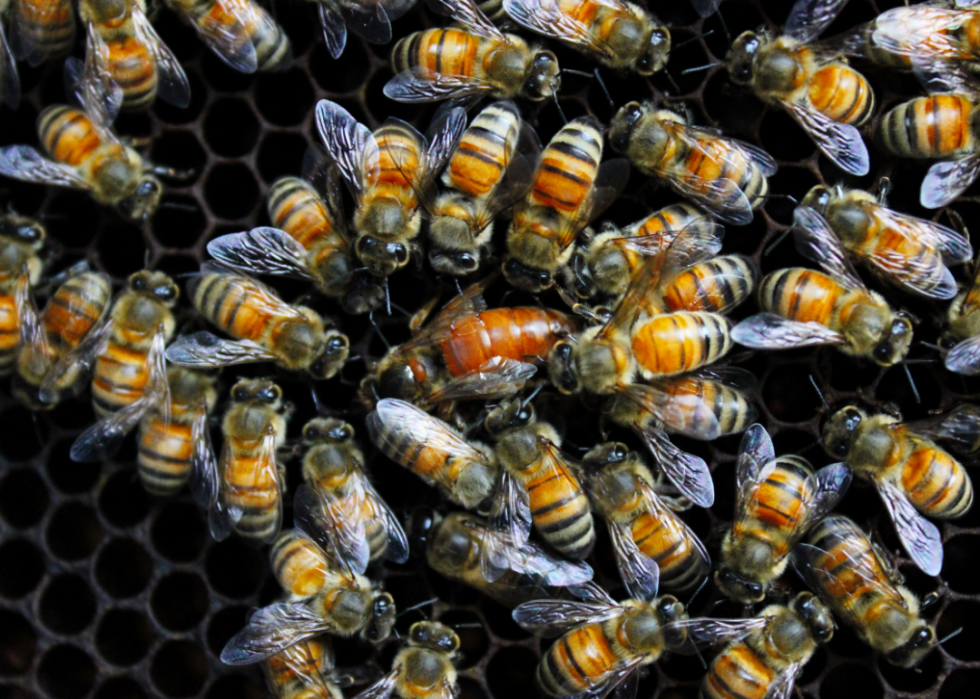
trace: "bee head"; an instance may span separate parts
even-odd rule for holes
[[[895,315],[891,323],[885,330],[882,336],[872,352],[872,358],[878,365],[887,367],[895,364],[902,360],[907,353],[912,340],[913,332],[911,320],[907,314],[900,312]]]
[[[609,141],[612,148],[616,151],[622,153],[627,150],[634,129],[644,115],[643,107],[637,102],[630,102],[619,110],[610,123],[609,132]]]
[[[29,246],[36,250],[44,244],[46,237],[46,229],[39,223],[29,218],[11,214],[0,216],[0,236],[4,237]]]
[[[628,458],[630,453],[627,445],[617,442],[611,442],[598,445],[585,454],[583,458],[583,464],[597,470],[613,465],[625,462]]]
[[[395,624],[397,613],[395,602],[391,595],[387,593],[377,593],[373,598],[371,606],[371,619],[363,633],[364,638],[372,643],[380,643],[389,637]]]
[[[533,406],[515,398],[503,402],[489,413],[485,421],[485,426],[488,432],[497,435],[509,429],[525,426],[535,421],[535,412]]]
[[[480,249],[474,248],[467,250],[433,249],[429,252],[429,262],[436,272],[453,276],[465,276],[478,270],[480,263]],[[470,226],[462,219],[450,216],[441,216],[434,219],[430,225],[430,234],[434,240],[464,240],[471,236]]]
[[[728,566],[721,564],[715,574],[715,581],[721,592],[728,598],[741,604],[748,605],[758,603],[765,599],[766,593],[765,587],[761,583],[745,580],[736,575]]]
[[[540,101],[552,97],[558,90],[560,86],[560,69],[556,55],[550,51],[540,51],[535,54],[527,76],[524,82],[523,92],[525,97],[533,101]]]
[[[749,31],[736,38],[726,58],[727,67],[731,78],[734,83],[742,85],[748,84],[753,76],[753,65],[754,59],[763,43],[762,37],[758,33]]]
[[[793,606],[797,612],[806,622],[814,639],[819,643],[826,643],[830,641],[833,635],[835,628],[833,617],[831,612],[821,600],[809,592],[801,592],[794,601]]]
[[[541,293],[552,285],[553,279],[549,272],[525,266],[515,259],[509,258],[503,265],[503,273],[508,282],[516,288],[531,293]]]
[[[308,444],[327,443],[342,443],[351,441],[354,437],[354,428],[347,422],[334,418],[315,418],[304,426],[302,434],[304,442]]]
[[[243,379],[236,383],[231,390],[232,400],[239,403],[253,401],[269,405],[277,409],[281,404],[283,394],[281,388],[270,380],[262,379]]]
[[[385,242],[371,235],[364,235],[357,239],[355,246],[356,255],[374,276],[381,277],[389,276],[408,263],[410,256],[408,247],[404,244],[399,242]]]
[[[687,633],[686,629],[676,626],[676,622],[689,618],[684,605],[675,597],[671,595],[664,595],[656,601],[657,614],[662,631],[665,648],[669,650],[677,649],[685,645],[687,641]]]
[[[158,206],[162,195],[162,184],[154,177],[147,175],[141,179],[133,192],[119,202],[118,209],[124,216],[134,219],[144,219],[152,215]]]
[[[917,666],[923,659],[937,644],[935,630],[920,619],[920,624],[906,643],[888,653],[886,657],[891,664],[904,668],[911,668]]]
[[[349,340],[344,334],[334,329],[327,329],[324,334],[322,353],[310,364],[309,373],[316,379],[328,379],[333,377],[344,365],[349,355]]]
[[[640,55],[635,64],[635,71],[642,76],[649,76],[664,68],[668,60],[671,43],[670,33],[666,27],[658,27],[651,33],[649,41],[644,52]]]
[[[824,215],[833,197],[833,189],[822,184],[812,188],[804,197],[800,205],[805,206]]]
[[[151,295],[169,307],[174,305],[179,295],[179,288],[170,277],[160,272],[143,270],[130,276],[128,282],[128,288],[133,291]]]
[[[459,648],[460,642],[458,636],[453,630],[442,624],[430,621],[422,621],[414,623],[409,631],[410,640],[412,645],[418,646],[446,653],[453,653]]]
[[[569,395],[579,392],[580,384],[574,359],[574,342],[566,339],[555,344],[549,352],[548,363],[550,378],[553,385],[563,394]]]
[[[852,438],[862,422],[867,416],[862,410],[855,406],[847,406],[835,413],[824,426],[822,437],[822,441],[825,448],[829,453],[838,458],[846,458],[849,451]]]

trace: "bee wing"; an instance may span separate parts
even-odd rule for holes
[[[692,4],[700,17],[708,17],[714,14],[717,10],[722,0],[692,0]]]
[[[480,205],[477,212],[477,227],[481,231],[492,225],[496,218],[525,198],[529,189],[533,185],[534,161],[537,156],[519,153],[515,153],[507,165],[504,174],[491,193]]]
[[[311,279],[305,249],[293,238],[280,229],[269,227],[259,227],[245,232],[227,234],[210,241],[207,246],[209,254],[224,265],[244,274],[266,274],[291,277],[307,280]]]
[[[714,383],[708,380],[691,381],[685,376],[678,380],[666,379],[652,382],[649,386],[636,385],[636,393],[644,395],[643,401],[652,414],[668,433],[677,434],[704,441],[711,441],[722,435],[722,427],[717,415],[704,398],[702,389],[706,383]]]
[[[430,127],[428,138],[428,145],[425,151],[418,177],[419,185],[422,189],[427,188],[444,167],[453,153],[459,141],[466,129],[466,111],[461,107],[453,107],[436,115]]]
[[[770,437],[764,426],[760,424],[754,424],[746,430],[741,441],[736,469],[736,488],[739,494],[739,503],[743,501],[742,493],[746,492],[763,480],[761,476],[766,465],[772,463],[776,458],[774,447]]]
[[[111,126],[118,114],[123,100],[123,91],[112,76],[107,66],[110,50],[94,29],[89,32],[86,44],[86,59],[84,63],[78,58],[70,57],[65,60],[63,79],[66,93],[74,104],[85,111],[90,118],[93,126],[102,139],[114,143],[120,143],[118,136],[112,131]]]
[[[685,655],[693,654],[701,649],[735,642],[743,639],[753,632],[765,628],[769,621],[764,616],[740,619],[688,618],[669,623],[664,626],[674,630],[683,629],[686,633],[686,641],[682,646],[670,650]]]
[[[132,3],[131,8],[136,37],[145,45],[155,61],[158,79],[158,89],[160,98],[176,107],[185,108],[189,105],[191,96],[188,78],[178,60],[158,35],[138,3]]]
[[[383,92],[388,98],[402,103],[423,103],[451,99],[465,100],[480,96],[494,89],[491,83],[474,77],[453,75],[436,72],[419,67],[396,74],[384,87]]]
[[[342,176],[355,198],[359,197],[362,189],[365,170],[364,165],[368,160],[376,161],[378,156],[377,144],[369,129],[355,120],[353,116],[338,104],[327,100],[320,100],[316,107],[316,122],[319,133],[329,156],[336,164]]]
[[[586,206],[580,207],[578,214],[572,222],[572,227],[575,235],[589,223],[599,217],[620,195],[628,182],[630,173],[630,164],[627,158],[618,158],[601,162]]]
[[[326,47],[332,58],[336,59],[340,58],[346,45],[347,37],[347,31],[346,26],[339,12],[328,2],[322,1],[317,4]]]
[[[929,56],[940,58],[959,52],[961,43],[950,31],[960,28],[968,16],[957,10],[929,5],[893,8],[881,14],[874,20],[872,38],[875,45],[891,53],[910,57]]]
[[[206,401],[201,398],[192,426],[192,433],[193,449],[191,462],[192,468],[190,483],[190,489],[196,503],[200,506],[209,509],[215,502],[218,495],[219,480],[218,471],[218,464],[215,457],[208,427],[208,414]]]
[[[528,492],[518,480],[505,468],[501,468],[498,477],[498,483],[487,522],[489,530],[506,533],[508,537],[515,545],[520,546],[527,542],[530,535],[532,521]]]
[[[980,335],[976,335],[955,345],[946,355],[944,362],[947,369],[952,372],[970,376],[980,374]]]
[[[216,494],[211,503],[208,515],[209,528],[213,538],[217,541],[221,541],[227,538],[243,515],[243,510],[238,506],[228,502],[223,483],[224,474],[232,457],[232,451],[227,438],[225,438],[217,466],[218,480]]]
[[[107,304],[99,320],[77,346],[60,358],[43,379],[39,391],[39,397],[42,402],[51,403],[57,400],[59,393],[59,388],[64,381],[65,377],[79,369],[84,373],[89,372],[97,358],[104,351],[113,327],[111,320],[111,304]]]
[[[808,500],[803,510],[805,514],[795,528],[796,537],[791,540],[791,546],[815,523],[829,513],[846,492],[852,480],[852,471],[849,464],[841,462],[823,467],[807,479]]]
[[[86,190],[92,189],[91,183],[84,178],[80,171],[69,165],[53,161],[45,157],[32,147],[24,145],[13,145],[0,148],[0,174],[23,181]]]
[[[19,105],[20,97],[20,81],[14,58],[4,32],[2,24],[0,27],[0,103],[6,104],[11,110],[16,110]]]
[[[912,422],[905,423],[909,430],[916,434],[932,439],[951,442],[953,447],[958,451],[969,454],[977,450],[980,437],[980,407],[970,404],[961,404],[947,414]]]
[[[225,340],[207,331],[202,331],[179,338],[166,351],[166,359],[176,365],[191,368],[202,369],[217,368],[234,365],[276,360],[276,355],[256,343],[246,340],[235,341]]]
[[[20,352],[28,356],[31,365],[39,365],[43,362],[48,369],[52,352],[49,344],[46,330],[42,322],[32,293],[29,275],[21,273],[15,289],[14,299],[20,334],[20,338],[22,347]]]
[[[629,597],[636,599],[652,599],[656,596],[659,586],[660,573],[658,563],[642,553],[633,538],[628,526],[608,520],[607,525],[616,558],[618,570],[628,593]]]
[[[537,578],[546,586],[564,586],[579,585],[592,581],[593,569],[584,562],[571,562],[556,558],[531,541],[519,546],[511,541],[506,532],[498,532],[487,528],[483,541],[488,542],[496,548],[497,557],[489,561],[493,568],[492,572],[498,579],[501,568]],[[496,578],[487,578],[491,581]]]
[[[700,457],[682,451],[672,444],[664,432],[651,426],[645,426],[639,434],[662,470],[674,486],[693,503],[701,507],[710,507],[714,500],[714,487],[707,465]]]
[[[772,680],[765,696],[765,699],[789,699],[792,695],[796,680],[802,672],[803,664],[799,662],[792,662],[780,670]]]
[[[590,30],[588,25],[564,13],[556,0],[503,0],[503,6],[508,16],[527,30],[566,42],[600,55],[608,55],[609,51],[608,45],[598,40]]]
[[[228,641],[221,653],[221,661],[229,665],[248,665],[262,661],[301,641],[331,629],[329,623],[324,619],[309,605],[303,602],[280,602],[260,608],[253,613],[243,629]]]
[[[356,511],[362,501],[359,493],[351,492],[340,498],[326,489],[316,489],[307,483],[298,487],[293,504],[295,526],[313,539],[335,564],[358,574],[363,574],[369,565],[370,551],[363,520]]]
[[[637,486],[644,494],[647,509],[655,516],[672,532],[674,540],[686,540],[695,548],[710,569],[711,558],[700,538],[690,529],[684,521],[675,515],[668,504],[661,500],[654,487],[645,481],[641,481]]]
[[[147,412],[153,409],[160,411],[164,422],[169,422],[169,409],[170,397],[164,353],[166,337],[162,330],[154,334],[151,346],[146,358],[148,369],[148,377],[141,397],[129,405],[100,420],[81,434],[71,447],[70,456],[73,461],[91,463],[108,461],[117,453],[126,435],[137,426]]]
[[[338,0],[336,6],[346,25],[349,29],[371,43],[378,44],[388,44],[392,39],[392,31],[390,19],[382,4],[361,4],[347,0]]]
[[[941,534],[936,526],[924,518],[914,507],[900,487],[883,478],[875,477],[874,483],[888,512],[905,549],[915,564],[927,575],[936,576],[941,572],[943,557],[943,550]]]
[[[624,608],[615,602],[586,602],[574,600],[540,599],[522,603],[512,613],[513,619],[525,630],[546,637],[554,637],[567,630],[583,624],[596,623],[621,616]]]
[[[221,11],[206,14],[190,22],[203,43],[211,49],[214,54],[233,69],[243,73],[250,74],[257,71],[258,65],[256,50],[249,36],[246,17],[242,13],[245,2],[238,0],[215,0]]]
[[[859,130],[852,125],[837,122],[812,108],[807,103],[797,103],[784,100],[780,103],[812,138],[820,150],[832,161],[845,172],[859,176],[867,174],[870,168],[869,153]]]
[[[428,4],[431,9],[439,14],[450,17],[472,33],[504,43],[510,43],[506,36],[488,19],[477,3],[472,0],[429,0]]]
[[[511,396],[523,390],[526,384],[537,372],[537,367],[533,364],[497,356],[491,358],[477,370],[452,379],[439,389],[434,391],[426,400],[427,405],[452,400],[470,400],[474,399],[497,400]]]
[[[315,640],[308,640],[297,644],[279,655],[276,662],[284,665],[298,682],[298,685],[309,690],[318,697],[332,697],[328,683],[332,677],[332,672],[335,668],[332,650],[328,642],[321,644]],[[280,696],[276,684],[270,673],[268,663],[262,667],[271,694],[275,697]],[[311,646],[320,646],[325,658],[321,658],[317,664],[310,664],[309,659],[316,656]]]
[[[387,504],[378,493],[371,482],[365,477],[361,480],[365,498],[371,503],[375,516],[379,518],[388,535],[388,543],[384,558],[395,563],[403,563],[408,560],[409,552],[409,544],[407,536],[398,519]]]
[[[938,162],[931,166],[923,181],[920,194],[920,202],[923,207],[931,209],[944,207],[962,194],[973,182],[980,173],[980,157],[972,155],[961,159]]]
[[[973,250],[968,236],[951,228],[930,220],[917,218],[876,204],[873,208],[876,217],[892,229],[899,230],[905,237],[922,241],[937,250],[946,264],[971,261],[973,255]]]
[[[794,321],[786,319],[772,313],[759,313],[740,322],[731,330],[731,336],[734,341],[744,346],[756,349],[786,349],[817,345],[838,344],[843,343],[843,335],[819,323]]]
[[[802,42],[810,42],[817,38],[834,20],[849,0],[797,0],[790,11],[783,33]]]
[[[691,133],[699,133],[715,139],[721,137],[734,149],[740,150],[745,156],[757,165],[765,176],[773,176],[779,168],[771,155],[759,147],[744,141],[724,136],[721,131],[698,126],[686,125],[685,129]]]
[[[388,699],[394,691],[396,687],[399,674],[399,670],[393,670],[367,689],[355,696],[354,699]]]

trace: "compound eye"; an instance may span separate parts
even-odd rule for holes
[[[327,341],[326,348],[326,353],[331,354],[336,354],[348,349],[349,342],[345,335],[337,335],[332,337]]]
[[[734,574],[729,570],[723,570],[719,575],[719,580],[724,583],[730,584],[734,584],[737,580]]]
[[[642,116],[642,110],[639,104],[634,102],[626,106],[627,112],[627,123],[632,127]]]
[[[406,264],[410,256],[407,249],[403,244],[391,244],[389,248],[398,264]]]
[[[462,253],[457,256],[457,264],[461,270],[468,272],[475,271],[478,267],[478,262],[474,256],[468,253]]]
[[[146,280],[144,276],[140,274],[141,275],[135,275],[131,279],[130,284],[130,288],[136,291],[143,291],[147,289],[147,284]]]
[[[248,389],[242,386],[236,386],[232,392],[232,397],[234,401],[238,402],[242,402],[248,400],[250,396]]]

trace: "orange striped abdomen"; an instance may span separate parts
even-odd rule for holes
[[[876,126],[876,138],[885,150],[895,155],[910,158],[937,158],[954,157],[971,153],[977,145],[970,126],[971,115],[974,108],[974,102],[966,96],[949,94],[935,94],[928,97],[917,98],[899,105],[885,114]]]
[[[803,503],[809,492],[806,479],[812,474],[812,470],[807,463],[798,457],[788,456],[778,459],[774,468],[757,488],[752,498],[747,502],[743,518],[737,518],[733,524],[733,532],[736,540],[748,537],[770,544],[774,560],[780,560],[787,555],[801,518],[805,515]]]
[[[225,491],[225,498],[230,505],[244,511],[234,528],[244,538],[263,539],[269,536],[278,525],[278,509],[280,493],[277,475],[274,471],[274,465],[267,462],[262,454],[263,438],[257,440],[231,438],[228,446],[232,454],[225,466],[222,486]]]
[[[263,312],[265,292],[251,280],[244,277],[212,273],[204,273],[193,288],[193,304],[204,317],[219,328],[239,338],[260,342],[275,332],[275,326],[282,324],[283,319]]]
[[[532,188],[528,196],[528,204],[555,209],[571,218],[590,197],[602,155],[602,136],[596,120],[591,117],[579,117],[568,124],[557,133],[543,153],[535,174]]]
[[[771,273],[764,279],[760,288],[760,306],[765,310],[789,319],[804,322],[815,322],[828,325],[832,318],[836,303],[845,290],[830,277],[819,272],[802,268],[787,268]]]
[[[768,192],[768,183],[757,166],[740,151],[735,149],[721,138],[700,137],[698,140],[699,148],[691,148],[687,150],[679,177],[683,179],[692,190],[703,194],[711,200],[720,202],[740,200],[740,194],[744,193],[753,209],[757,208],[764,202]],[[714,191],[709,187],[718,187],[720,180],[727,180],[736,185]]]
[[[661,508],[656,515],[644,508],[641,513],[631,524],[632,538],[641,552],[649,558],[657,562],[660,569],[660,584],[663,589],[678,593],[688,591],[701,582],[710,570],[710,563],[691,539],[693,535],[682,521],[665,508]]]
[[[270,558],[274,573],[281,586],[290,594],[299,597],[305,597],[316,593],[323,587],[325,580],[324,571],[328,565],[325,555],[314,543],[296,530],[291,530],[282,533],[275,541],[270,552]]]
[[[622,664],[611,645],[603,624],[593,623],[572,630],[557,639],[541,659],[536,675],[539,686],[547,696],[558,697],[581,693],[602,682]]]
[[[138,109],[148,106],[156,96],[157,86],[157,72],[155,59],[151,55],[146,45],[139,41],[134,37],[128,36],[120,39],[108,41],[107,45],[109,49],[108,66],[113,79],[123,91],[123,107],[127,109]]]
[[[872,89],[863,75],[841,63],[834,63],[816,71],[811,77],[808,87],[808,95],[811,103],[816,110],[834,121],[860,126],[867,122],[873,113],[875,101]]]
[[[464,134],[453,153],[442,179],[445,186],[454,188],[476,199],[484,198],[490,194],[501,180],[516,150],[520,126],[520,117],[513,105],[507,103],[491,104],[478,114]]]
[[[40,140],[46,152],[55,160],[77,167],[84,164],[102,144],[101,140],[88,116],[78,109],[61,105],[54,105],[47,108],[39,115],[37,125]]]
[[[413,194],[411,199],[414,203],[414,191],[411,185],[417,178],[422,152],[422,148],[415,134],[399,124],[386,124],[374,133],[379,152],[379,169],[376,176],[369,176],[367,184],[378,186],[388,185],[394,188],[406,190]]]
[[[666,308],[670,311],[686,310],[691,311],[721,312],[739,303],[753,291],[755,279],[755,274],[751,267],[739,256],[732,255],[720,257],[700,263],[686,269],[674,277],[662,294]]]
[[[964,468],[946,452],[927,441],[915,440],[913,448],[902,466],[902,485],[912,503],[921,511],[933,517],[942,518],[955,518],[964,515],[972,503],[973,497],[972,483]]]
[[[554,469],[549,468],[532,476],[525,484],[528,493],[532,520],[535,526],[545,539],[566,558],[580,561],[588,554],[594,543],[595,535],[588,498],[575,477],[560,464],[556,464]]]
[[[142,422],[138,448],[138,472],[145,489],[152,494],[162,496],[176,495],[186,483],[190,475],[191,461],[194,447],[190,424],[178,422],[178,417],[172,413],[169,425],[163,421],[158,413],[154,412]]]
[[[635,358],[642,371],[651,375],[666,376],[687,372],[709,364],[726,354],[731,348],[730,325],[724,317],[716,314],[681,312],[676,312],[653,317],[632,330],[631,345]]]
[[[495,43],[459,29],[432,29],[411,34],[400,40],[395,46],[392,52],[392,65],[396,73],[418,67],[428,71],[457,76],[473,76],[476,71],[476,58],[483,42]]]
[[[13,368],[21,342],[20,331],[20,322],[14,295],[0,295],[0,375],[4,375],[10,372]]]
[[[714,660],[703,681],[700,694],[701,699],[765,699],[776,673],[764,663],[762,658],[744,642],[738,642],[728,647]]]
[[[48,302],[41,316],[41,321],[48,335],[49,342],[58,346],[62,353],[74,348],[87,334],[100,318],[109,301],[111,290],[108,281],[100,274],[86,273],[73,277],[62,284]]]
[[[72,0],[15,0],[11,3],[17,32],[29,46],[26,57],[33,66],[44,60],[58,57],[69,54],[74,43],[76,26]]]
[[[326,238],[339,244],[344,239],[334,231],[333,217],[328,210],[325,202],[311,185],[296,177],[285,177],[276,181],[267,193],[267,204],[268,212],[274,226],[284,231],[297,241],[305,249],[310,249]]]
[[[97,360],[92,386],[92,396],[94,409],[99,417],[105,417],[139,400],[144,394],[150,372],[147,362],[147,352],[127,347],[113,339]]]

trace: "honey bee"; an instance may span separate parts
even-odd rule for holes
[[[418,542],[430,567],[446,578],[468,585],[510,609],[521,603],[547,595],[546,586],[562,587],[581,584],[592,579],[593,571],[586,563],[565,561],[555,557],[531,541],[519,545],[511,539],[507,533],[491,529],[484,520],[468,513],[454,512],[443,517],[430,509],[424,508],[413,513],[411,527],[413,540]],[[496,555],[489,559],[482,553],[486,541],[491,541]],[[487,573],[483,572],[488,564],[492,567]]]
[[[353,224],[357,235],[354,245],[355,253],[371,274],[385,278],[407,264],[421,225],[418,192],[426,191],[451,154],[465,127],[465,111],[460,108],[450,110],[434,123],[430,131],[432,138],[429,142],[410,125],[398,119],[390,118],[374,134],[357,121],[341,105],[322,99],[316,106],[317,127],[328,154],[336,163],[356,202]]]
[[[609,142],[614,151],[625,154],[644,175],[661,179],[679,194],[726,222],[735,225],[746,225],[752,221],[754,211],[765,203],[769,190],[767,178],[778,170],[772,158],[759,148],[740,141],[723,137],[716,132],[690,125],[687,118],[676,111],[655,108],[653,104],[631,102],[617,112],[609,126]]]
[[[408,557],[408,540],[399,522],[368,479],[364,469],[363,453],[354,441],[354,430],[350,424],[333,418],[316,418],[303,427],[303,440],[308,449],[303,460],[304,483],[297,491],[294,502],[294,518],[299,528],[311,535],[325,551],[336,551],[336,557],[346,563],[355,573],[363,573],[369,565],[383,558],[402,564]]]
[[[482,254],[490,245],[494,221],[498,214],[524,195],[531,179],[526,156],[517,151],[524,141],[524,151],[530,149],[526,142],[537,140],[511,101],[492,103],[480,112],[463,135],[452,154],[441,179],[445,188],[427,207],[430,215],[429,236],[431,247],[428,257],[431,265],[438,272],[460,277],[474,272],[480,267]]]
[[[314,311],[304,306],[292,306],[285,303],[271,289],[248,277],[207,263],[188,283],[189,293],[196,309],[211,323],[240,340],[234,341],[224,340],[204,330],[181,338],[167,350],[167,360],[180,366],[202,369],[219,368],[238,364],[271,361],[291,371],[305,370],[315,379],[330,379],[341,369],[349,354],[349,340],[339,330],[327,327],[323,319]]]
[[[288,67],[292,60],[292,48],[288,37],[283,29],[262,6],[252,0],[164,0],[167,6],[191,25],[205,45],[224,62],[235,70],[245,73],[280,70]]]
[[[519,391],[538,369],[527,360],[547,356],[550,349],[560,338],[578,330],[578,320],[559,311],[538,307],[488,309],[481,293],[494,281],[491,277],[466,288],[463,293],[453,299],[414,337],[404,344],[394,348],[373,369],[364,386],[365,392],[374,396],[399,398],[425,406],[448,400],[480,398],[490,399],[507,397]]]
[[[620,159],[600,165],[603,148],[601,125],[595,117],[584,116],[574,119],[557,132],[543,152],[532,178],[532,185],[524,200],[515,206],[512,224],[507,233],[508,257],[503,264],[504,277],[515,287],[533,293],[540,292],[552,285],[555,272],[565,265],[574,250],[572,244],[579,233],[617,197],[628,177],[628,164]]]
[[[333,651],[328,639],[324,638],[312,638],[285,649],[266,660],[262,666],[271,694],[278,699],[343,699],[341,688],[342,678],[337,676]]]
[[[180,63],[159,37],[146,15],[145,0],[79,0],[79,15],[87,27],[86,56],[82,79],[102,81],[105,92],[110,93],[117,88],[121,90],[121,108],[131,110],[148,109],[158,94],[165,101],[182,108],[187,107],[190,101],[190,85]]]
[[[613,69],[634,71],[643,76],[649,76],[664,68],[668,61],[671,42],[669,30],[648,11],[636,4],[622,0],[504,0],[503,5],[508,16],[527,30],[555,39]]]
[[[726,59],[727,68],[732,81],[738,85],[748,86],[760,100],[780,106],[799,123],[823,153],[843,171],[856,175],[866,175],[870,166],[868,152],[858,129],[872,117],[875,102],[872,88],[864,76],[849,66],[840,51],[812,43],[833,21],[847,0],[806,0],[793,6],[782,35],[774,38],[764,33],[746,32],[736,38]]]
[[[295,277],[311,281],[321,293],[329,297],[338,298],[346,311],[356,314],[365,313],[381,305],[384,299],[382,290],[378,286],[358,284],[352,262],[352,244],[346,228],[335,167],[326,169],[325,198],[311,183],[296,177],[282,177],[272,185],[267,196],[269,216],[276,227],[259,227],[248,232],[227,234],[208,242],[208,252],[224,265],[246,274],[264,274]]]
[[[962,465],[930,439],[915,433],[897,419],[885,414],[869,415],[855,406],[847,406],[834,414],[824,426],[822,441],[829,453],[847,460],[859,477],[869,481],[874,485],[887,509],[904,547],[917,566],[929,575],[938,575],[942,566],[943,552],[941,535],[937,528],[918,513],[941,519],[952,519],[964,515],[972,504],[973,492],[971,480]]]
[[[605,518],[620,574],[630,597],[644,598],[654,594],[658,587],[680,593],[691,591],[705,580],[711,568],[710,558],[702,542],[673,511],[677,504],[657,493],[658,482],[637,454],[621,443],[608,443],[596,446],[584,456],[584,463],[590,469],[588,483],[591,498],[597,512]]]
[[[11,27],[10,46],[13,56],[20,60],[25,60],[32,66],[36,67],[45,61],[67,55],[75,43],[76,23],[73,5],[70,0],[9,0],[9,7]]]
[[[9,10],[11,0],[0,0],[0,104],[5,104],[12,110],[17,110],[20,100],[20,82],[15,59],[5,33],[2,20]]]
[[[227,643],[221,654],[221,661],[230,665],[246,665],[267,659],[291,646],[323,633],[344,637],[359,636],[373,643],[379,643],[389,636],[394,625],[396,613],[395,603],[391,595],[380,591],[364,576],[334,567],[327,555],[304,532],[294,529],[280,533],[269,552],[273,573],[287,594],[287,600],[258,609],[250,618],[243,629]]]
[[[30,289],[39,283],[45,264],[39,254],[45,245],[46,232],[43,226],[28,218],[10,214],[0,215],[0,375],[9,374],[15,368],[23,340],[29,334],[27,324],[32,307]],[[38,323],[32,322],[30,327],[36,327]]]
[[[465,440],[446,423],[403,401],[385,398],[378,402],[374,411],[367,416],[366,424],[369,437],[378,449],[389,458],[407,468],[429,485],[438,487],[450,500],[468,509],[475,509],[490,500],[500,469],[493,452],[485,445]]]
[[[830,610],[818,599],[808,592],[802,592],[788,605],[777,604],[766,607],[758,617],[766,622],[742,640],[730,644],[714,659],[702,684],[700,695],[704,699],[763,699],[767,697],[784,699],[791,696],[796,680],[819,645],[831,641],[835,626]]]
[[[513,611],[514,620],[527,630],[551,636],[562,634],[543,656],[537,668],[536,679],[539,689],[548,697],[604,696],[631,677],[641,668],[654,662],[665,652],[688,652],[700,646],[737,639],[762,625],[758,619],[736,620],[690,619],[684,607],[674,596],[666,595],[658,598],[630,599],[618,604],[593,582],[572,589],[584,601],[536,600],[523,604]],[[635,697],[635,688],[630,688],[623,696]]]
[[[21,382],[14,386],[14,392],[29,406],[36,409],[51,409],[62,397],[80,390],[84,373],[79,366],[62,376],[57,384],[49,386],[55,400],[47,403],[41,402],[38,393],[45,378],[59,360],[78,346],[90,332],[97,332],[100,325],[107,318],[112,293],[109,278],[103,274],[89,271],[87,265],[83,263],[68,270],[66,280],[60,284],[48,300],[43,311],[38,314],[31,300],[22,311],[27,310],[21,317],[23,341],[17,359],[17,371]]]
[[[530,45],[514,34],[504,34],[490,22],[476,4],[469,0],[436,0],[437,9],[450,15],[461,27],[436,28],[413,33],[399,40],[392,50],[391,63],[396,75],[384,86],[384,94],[392,100],[413,103],[445,100],[475,101],[485,95],[500,99],[508,99],[522,96],[535,102],[556,96],[560,83],[560,69],[555,54]]]
[[[794,554],[794,565],[807,583],[836,616],[852,626],[860,638],[894,665],[905,668],[915,667],[936,645],[936,632],[920,615],[921,601],[909,590],[896,582],[897,572],[884,563],[880,553],[865,533],[851,520],[841,515],[830,515],[812,529],[807,541],[798,545]]]
[[[924,178],[920,191],[920,202],[923,207],[931,209],[944,207],[962,194],[972,183],[980,172],[980,147],[977,142],[976,111],[980,92],[974,84],[962,89],[953,83],[947,86],[937,84],[933,89],[935,93],[899,104],[881,117],[875,128],[875,138],[882,149],[890,154],[911,159],[933,159],[941,161],[932,165]]]
[[[458,636],[452,629],[437,622],[423,621],[411,625],[407,645],[399,651],[394,660],[392,670],[379,681],[358,695],[354,699],[388,699],[393,693],[402,699],[451,699],[458,695],[457,674],[454,662],[460,643]]]
[[[126,288],[115,301],[105,323],[101,324],[55,364],[41,383],[39,399],[47,403],[58,399],[60,389],[70,377],[87,370],[95,362],[92,384],[92,403],[99,421],[80,435],[70,450],[71,459],[82,462],[101,462],[109,460],[119,449],[125,436],[152,410],[160,410],[166,423],[170,404],[164,348],[176,329],[172,309],[180,293],[176,284],[164,273],[145,270],[129,276]]]
[[[491,411],[485,422],[485,427],[496,439],[495,452],[499,466],[498,481],[491,508],[489,523],[492,529],[508,532],[513,542],[522,546],[528,539],[532,524],[543,539],[566,559],[581,561],[590,553],[595,543],[594,524],[590,504],[576,472],[578,468],[560,449],[561,437],[551,424],[537,420],[533,405],[512,398]],[[493,539],[484,543],[484,554],[492,560],[497,554]]]
[[[741,443],[736,471],[736,506],[731,529],[726,532],[722,545],[722,561],[715,574],[715,582],[726,597],[742,604],[751,605],[762,601],[773,584],[785,571],[791,551],[811,527],[831,510],[847,490],[851,479],[851,470],[846,463],[837,463],[815,471],[806,459],[793,455],[776,457],[771,439],[762,425],[754,424],[746,432]]]
[[[869,266],[876,274],[908,290],[931,298],[952,299],[957,293],[957,284],[946,264],[968,261],[972,256],[972,249],[968,238],[952,229],[933,222],[898,213],[890,209],[868,192],[818,186],[807,194],[801,205],[809,210],[804,225],[823,228],[825,232],[838,237],[843,247]]]
[[[733,340],[744,346],[761,349],[783,349],[816,345],[833,345],[844,354],[871,359],[880,366],[890,366],[902,360],[907,353],[912,339],[912,324],[907,313],[894,311],[882,296],[866,287],[847,260],[840,241],[810,208],[801,206],[795,213],[797,251],[821,266],[825,273],[803,268],[785,268],[767,275],[759,288],[759,304],[763,312],[741,322],[732,331]]]
[[[216,403],[215,377],[172,365],[167,372],[170,400],[168,413],[159,409],[151,410],[142,420],[138,444],[137,470],[142,484],[149,493],[160,496],[175,496],[188,481],[193,473],[202,473],[209,469],[213,456],[208,425],[208,419]]]

